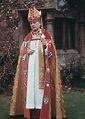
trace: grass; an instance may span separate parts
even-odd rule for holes
[[[75,92],[67,91],[69,92],[64,92],[64,98],[65,104],[66,114],[67,118],[65,119],[85,119],[85,92],[81,93],[82,92]]]
[[[65,104],[66,114],[67,118],[65,119],[85,119],[85,92],[81,93],[83,92],[79,92],[75,91],[76,92],[70,91],[64,91],[64,98]],[[11,97],[9,96],[0,96],[0,119],[24,119],[23,116],[11,117],[8,115],[10,106],[10,101]]]
[[[11,97],[9,96],[0,96],[0,119],[24,119],[23,116],[19,116],[13,117],[9,116],[9,112],[10,104]]]

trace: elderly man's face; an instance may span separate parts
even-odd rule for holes
[[[31,23],[30,21],[30,24],[32,31],[37,31],[40,27],[41,23],[40,25],[40,22],[36,21],[32,21]]]

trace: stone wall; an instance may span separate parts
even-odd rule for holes
[[[8,86],[7,83],[10,84],[11,80],[13,80],[14,74],[15,76],[15,71],[20,47],[25,35],[26,35],[27,31],[29,31],[29,25],[27,22],[27,13],[30,3],[34,1],[35,0],[2,0],[2,2],[0,2],[0,85],[3,85],[3,87]],[[77,49],[80,49],[80,53],[82,60],[82,67],[85,62],[84,59],[85,61],[85,20],[84,15],[85,11],[84,7],[83,7],[80,13],[81,18],[81,22],[79,22],[79,29],[80,27],[79,36],[79,41],[80,47]],[[69,53],[69,54],[66,52],[60,50],[58,53],[59,61],[60,65],[60,69],[61,68],[65,66],[66,66],[66,61],[70,55],[70,53],[72,57],[74,53],[76,55],[78,56],[79,55],[78,53],[74,51]],[[50,33],[51,31],[52,36],[54,36],[54,31],[53,26],[54,14],[53,16],[54,11],[53,10],[53,14],[51,10],[51,14],[49,13],[46,18],[47,22],[47,29]],[[49,6],[53,5],[53,1],[51,0],[47,1],[45,5],[45,3],[44,0],[39,0],[38,4],[37,2],[38,7],[43,7],[43,9]],[[51,1],[51,4],[49,4],[50,2]],[[35,1],[36,3],[36,0]],[[56,4],[56,1],[55,2]]]
[[[80,32],[79,31],[80,37],[80,48],[81,62],[83,70],[83,78],[85,78],[85,5],[84,3],[81,7],[80,14],[80,16],[79,20],[80,18],[79,22]]]

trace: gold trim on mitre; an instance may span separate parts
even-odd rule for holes
[[[40,21],[41,19],[41,11],[38,11],[34,6],[30,6],[28,14],[28,19],[29,23],[31,21]]]

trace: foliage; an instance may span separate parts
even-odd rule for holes
[[[63,85],[65,85],[71,87],[76,87],[80,85],[77,83],[81,82],[82,78],[83,72],[81,65],[81,59],[79,55],[75,53],[74,54],[70,53],[68,54],[67,52],[68,57],[66,59],[66,64],[61,70],[62,81]]]
[[[7,2],[9,1],[4,1],[4,2],[0,4],[0,13],[1,17],[0,22],[0,94],[4,93],[2,92],[7,92],[7,89],[10,89],[11,92],[11,85],[9,85],[13,83],[13,80],[15,72],[17,61],[19,50],[19,48],[18,39],[14,39],[13,34],[15,30],[16,29],[17,29],[19,19],[18,14],[15,8],[15,7],[17,3],[16,0],[15,0],[12,2],[13,1]],[[15,3],[16,1],[16,4],[13,4]]]
[[[29,3],[35,0],[26,0],[22,1],[20,0],[20,2],[16,0],[10,0],[10,3],[9,0],[3,0],[3,3],[0,3],[0,18],[1,16],[0,23],[0,94],[4,93],[2,92],[7,92],[8,88],[11,92],[14,77],[16,69],[17,61],[19,52],[19,48],[18,39],[14,39],[13,34],[16,28],[17,30],[18,28],[19,16],[17,10],[15,10],[20,8],[20,9],[24,8],[28,9]],[[82,74],[82,69],[80,64],[80,60],[79,58],[75,59],[71,57],[66,63],[66,66],[61,69],[62,81],[64,85],[74,86],[75,84],[75,80],[77,83],[77,80],[81,80]]]
[[[0,32],[0,36],[1,42],[0,40],[1,44],[0,42],[1,45],[0,50],[0,93],[1,93],[7,90],[10,85],[13,81],[13,78],[15,73],[16,65],[17,61],[18,53],[17,41],[14,41],[12,36],[10,36],[12,35],[8,33],[10,32],[8,32],[4,29],[2,28]]]

